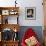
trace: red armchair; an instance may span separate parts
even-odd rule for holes
[[[37,40],[37,36],[36,33],[32,30],[32,28],[27,29],[27,31],[25,33],[24,37],[22,38],[21,46],[41,46],[40,42]],[[31,42],[28,42],[28,41],[31,41],[32,39],[35,39],[34,41],[32,41],[33,42],[35,41],[36,44],[33,45],[31,45]],[[30,45],[27,45],[29,43]],[[27,41],[25,42],[25,41]],[[29,39],[30,39],[30,40]],[[33,44],[33,43],[32,44]]]

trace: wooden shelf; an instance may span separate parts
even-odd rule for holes
[[[15,10],[19,10],[19,7],[0,7],[0,10],[13,10],[11,9]]]
[[[4,41],[6,42],[1,42],[0,46],[1,45],[4,46],[18,46],[18,43],[20,42],[16,41]]]
[[[18,32],[20,28],[21,27],[17,24],[0,24],[1,31],[6,28],[9,28],[13,30],[14,32],[14,29],[17,29]]]
[[[0,20],[1,20],[1,24],[0,24],[0,32],[3,33],[3,30],[7,28],[7,29],[12,29],[10,31],[14,31],[14,35],[15,35],[15,30],[18,33],[18,31],[19,31],[20,27],[18,23],[18,16],[19,16],[19,7],[0,7]],[[13,41],[13,40],[15,36],[13,37],[13,39],[10,39],[9,41],[6,41],[4,39],[2,39],[3,38],[2,35],[4,35],[4,34],[1,34],[1,41],[0,41],[0,46],[18,46],[18,42],[19,42],[17,38],[17,41]],[[17,24],[8,24],[8,19],[7,18],[8,16],[13,16],[16,17],[17,16],[17,18],[15,20],[17,20]],[[16,36],[18,38],[18,36]],[[6,19],[5,18],[6,18]],[[13,19],[14,20],[14,19]],[[16,30],[15,29],[16,29]],[[8,35],[8,34],[7,34]],[[13,35],[13,34],[12,35]],[[16,34],[17,35],[17,34]],[[12,37],[11,38],[12,38]],[[16,39],[15,40],[16,40]]]

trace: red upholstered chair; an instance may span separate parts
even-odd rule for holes
[[[34,32],[32,28],[31,28],[27,29],[27,31],[25,33],[24,37],[22,39],[21,46],[27,46],[26,42],[24,41],[27,39],[28,39],[33,36],[34,37],[36,38],[37,42],[34,46],[41,46],[40,42],[37,40],[37,36],[35,32]],[[34,45],[29,45],[32,46]]]

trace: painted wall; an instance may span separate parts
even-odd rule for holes
[[[43,11],[42,0],[37,0],[39,1],[35,0],[30,0],[32,1],[28,0],[23,1],[21,2],[20,0],[21,5],[20,12],[20,18],[19,19],[20,23],[19,24],[21,23],[22,26],[26,26],[24,25],[29,26],[42,26],[43,24]],[[36,9],[36,20],[25,20],[25,7],[35,7]],[[20,19],[21,17],[21,21]],[[22,10],[21,11],[21,9],[22,9]]]
[[[17,0],[17,2],[18,4],[16,5],[20,7],[19,12],[19,16],[20,14],[19,18],[19,22],[20,26],[43,26],[44,22],[43,24],[43,16],[44,18],[43,13],[43,9],[42,2],[44,1],[40,0],[23,0],[25,1],[21,0]],[[25,17],[26,16],[25,13],[25,7],[35,7],[36,9],[36,20],[26,20]],[[12,6],[16,6],[15,5],[14,1],[16,0],[8,0],[10,1],[6,0],[0,0],[0,6],[2,7],[6,6],[5,7],[9,6],[8,7]]]

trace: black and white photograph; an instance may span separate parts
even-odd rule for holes
[[[36,19],[36,8],[34,7],[26,7],[25,11],[26,9],[26,19],[32,19],[32,20]]]

